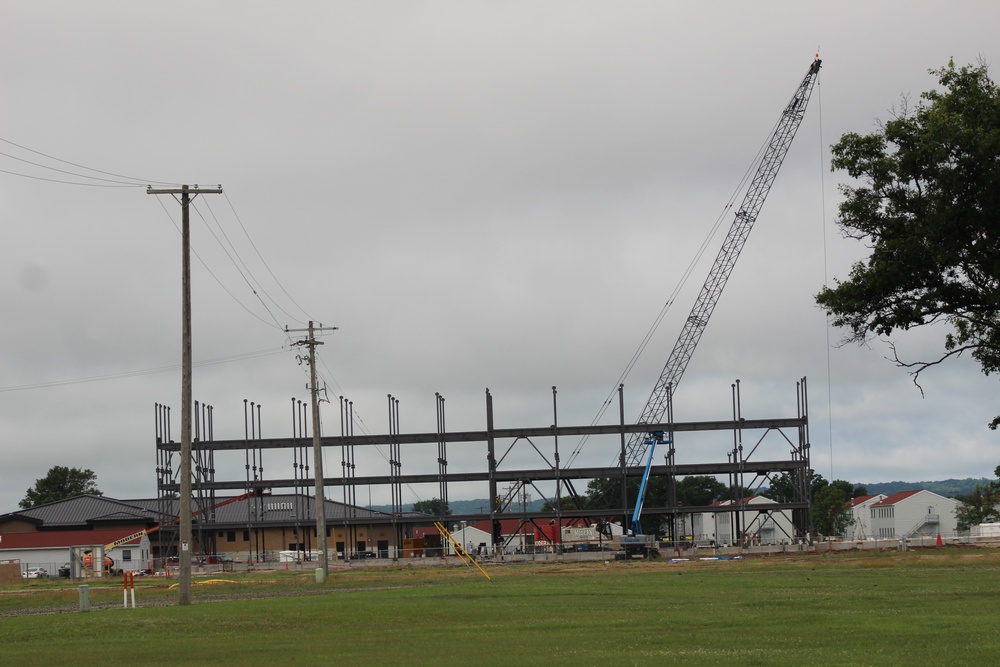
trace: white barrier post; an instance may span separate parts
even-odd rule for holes
[[[128,608],[129,596],[129,592],[131,589],[131,598],[132,608],[136,608],[135,599],[134,571],[125,571],[123,574],[123,602],[124,608]]]

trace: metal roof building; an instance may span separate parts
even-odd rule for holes
[[[224,555],[236,560],[276,561],[280,551],[312,552],[321,542],[316,539],[314,500],[305,494],[265,494],[215,498],[212,505],[195,503],[193,520],[194,554],[209,556]],[[53,503],[0,515],[0,550],[5,535],[89,531],[114,528],[123,531],[119,536],[151,528],[152,558],[164,558],[177,554],[179,501],[173,498],[119,500],[102,496],[83,495]],[[414,518],[413,513],[397,516],[361,507],[326,500],[324,506],[327,528],[326,545],[343,558],[396,557]]]

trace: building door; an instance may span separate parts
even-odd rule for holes
[[[378,540],[377,544],[378,554],[378,558],[389,558],[389,540]]]

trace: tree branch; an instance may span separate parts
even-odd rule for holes
[[[900,359],[895,343],[891,341],[887,341],[892,352],[892,358],[885,357],[894,362],[898,367],[910,369],[917,369],[909,371],[914,384],[920,391],[922,398],[924,397],[924,391],[918,380],[920,375],[924,370],[942,363],[953,356],[959,356],[966,351],[977,349],[981,345],[966,345],[949,351],[935,361],[906,362]]]

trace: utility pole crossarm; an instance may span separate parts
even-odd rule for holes
[[[223,191],[221,184],[215,187],[201,187],[196,185],[194,186],[186,186],[162,188],[155,188],[151,186],[147,186],[147,194],[182,194],[186,193],[191,194],[221,194]]]

